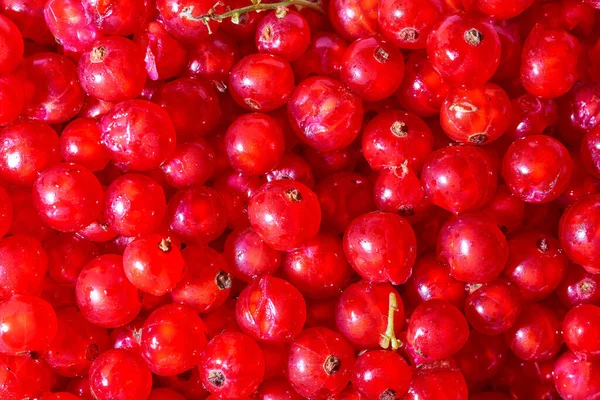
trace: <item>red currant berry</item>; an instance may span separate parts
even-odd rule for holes
[[[60,153],[65,161],[82,165],[92,171],[99,171],[105,168],[110,160],[110,156],[100,142],[101,132],[98,122],[91,118],[78,118],[69,123],[63,130],[60,137]]]
[[[467,320],[474,330],[482,334],[489,335],[495,335],[506,332],[513,326],[521,311],[522,307],[522,297],[517,287],[510,282],[502,279],[498,279],[490,283],[485,284],[480,287],[474,286],[474,290],[467,297],[464,308],[464,312]]]
[[[312,75],[316,75],[339,79],[339,73],[341,69],[342,59],[348,44],[348,43],[334,33],[330,32],[318,32],[312,35],[312,40],[310,45],[303,55],[292,64],[298,82]]]
[[[3,75],[0,79],[0,126],[6,125],[14,121],[21,113],[25,103],[24,90],[22,82],[16,76],[10,75]]]
[[[80,272],[87,263],[98,256],[99,252],[96,245],[76,235],[61,233],[51,238],[45,243],[44,248],[48,257],[48,274],[56,283],[75,283]]]
[[[522,227],[525,217],[525,203],[518,198],[512,195],[505,185],[499,185],[494,195],[488,204],[483,207],[481,211],[488,216],[493,219],[500,229],[505,233],[511,233]]]
[[[500,20],[512,18],[520,14],[533,4],[534,0],[511,0],[507,1],[499,0],[483,0],[478,2],[477,3],[477,8],[483,13],[494,17]]]
[[[351,41],[355,39],[371,36],[378,32],[377,19],[377,1],[373,0],[331,0],[329,3],[329,16],[331,24],[337,33],[345,39]]]
[[[212,177],[215,169],[215,164],[216,154],[214,148],[205,140],[199,138],[194,141],[178,145],[172,154],[160,167],[165,179],[170,186],[178,189],[182,189],[203,184]]]
[[[101,34],[96,24],[91,24],[86,14],[82,1],[64,0],[52,0],[46,2],[43,11],[47,26],[57,42],[69,51],[78,52],[84,52],[92,42],[102,35]]]
[[[307,161],[300,155],[293,153],[285,153],[282,158],[275,168],[266,173],[265,176],[268,182],[285,179],[290,179],[301,182],[311,189],[315,186],[315,179],[311,168]]]
[[[400,397],[407,393],[411,379],[411,369],[403,358],[397,352],[379,350],[364,353],[358,357],[354,366],[351,380],[354,388],[364,397],[383,400],[392,400]]]
[[[571,308],[581,304],[591,304],[600,305],[600,275],[590,273],[580,266],[575,264],[570,264],[567,270],[566,276],[556,289],[555,293],[560,300],[566,307]]]
[[[82,0],[87,15],[91,22],[97,25],[103,34],[107,35],[124,36],[128,36],[140,31],[146,21],[153,12],[153,4],[145,0],[121,1],[123,0],[109,0],[105,2],[99,3],[94,0]]]
[[[554,366],[553,375],[554,382],[556,389],[562,398],[582,399],[591,398],[600,394],[600,361],[588,361],[580,360],[576,355],[571,352],[566,352],[558,358]]]
[[[13,22],[17,26],[18,30],[24,39],[28,39],[36,43],[52,43],[54,39],[48,28],[44,16],[44,7],[46,2],[37,0],[3,0],[0,4],[0,8],[5,16]],[[11,46],[18,46],[18,42]]]
[[[260,400],[276,400],[280,399],[295,400],[299,400],[304,399],[296,393],[289,383],[286,378],[272,378],[274,379],[265,380],[261,385],[253,397],[253,399]]]
[[[178,40],[185,43],[193,43],[208,38],[218,30],[220,24],[215,20],[210,19],[207,21],[197,17],[208,14],[212,10],[217,14],[224,11],[221,3],[216,4],[211,0],[158,0],[156,3],[156,8],[163,23],[168,33],[172,35]]]
[[[201,361],[198,367],[199,374],[205,387],[213,394],[227,398],[238,398],[242,396],[247,396],[255,391],[263,379],[265,368],[264,357],[260,348],[249,336],[238,332],[224,332],[211,340],[203,351]]]
[[[566,344],[570,350],[584,360],[600,360],[600,307],[589,304],[582,304],[572,309],[566,314],[562,323],[562,330],[564,339]]]
[[[271,12],[267,14],[261,19],[256,28],[255,39],[256,48],[259,52],[277,55],[290,62],[297,60],[308,48],[311,40],[310,28],[305,18],[298,12],[288,9],[283,17],[277,16],[277,12]]]
[[[118,398],[126,400],[141,399],[147,399],[151,391],[152,385],[152,376],[148,368],[139,355],[120,349],[115,349],[102,353],[92,364],[89,371],[89,379],[91,392],[95,399],[102,400],[108,400]]]
[[[4,238],[0,240],[0,300],[8,300],[11,296],[16,294],[31,295],[40,295],[48,264],[48,258],[45,251],[41,246],[38,240],[28,236],[15,235]]]
[[[227,81],[228,76],[233,66],[239,58],[237,46],[236,42],[230,37],[219,32],[206,39],[195,43],[190,46],[188,50],[188,55],[187,74],[193,77],[217,81]]]
[[[381,0],[378,5],[378,21],[382,34],[400,48],[413,49],[422,49],[426,47],[428,36],[432,29],[434,24],[439,20],[444,10],[443,2],[439,0],[427,0],[416,2],[401,0]]]
[[[426,197],[419,178],[414,172],[410,170],[403,164],[403,166],[387,168],[380,171],[375,182],[374,191],[375,204],[378,210],[386,212],[396,212],[409,220],[409,222],[425,219],[432,207],[432,204]]]
[[[227,213],[228,225],[233,228],[249,227],[248,206],[251,197],[259,191],[265,181],[263,177],[249,177],[231,170],[227,170],[226,172],[218,176],[213,183],[213,187],[219,194],[224,202],[227,209]]]
[[[3,50],[0,59],[0,74],[6,74],[14,71],[23,59],[24,45],[22,36],[17,25],[6,16],[2,15],[0,18],[0,46]]]
[[[39,398],[46,393],[50,392],[56,381],[56,376],[44,360],[39,357],[33,357],[28,352],[25,355],[15,356],[0,354],[0,395],[3,399],[12,400],[17,400],[31,398]]]
[[[436,399],[459,400],[463,400],[468,398],[468,389],[464,377],[458,368],[446,367],[438,367],[433,364],[433,367],[417,368],[413,370],[413,378],[410,385],[408,393],[405,398],[407,400]]]
[[[161,80],[175,77],[186,67],[187,59],[187,55],[185,47],[173,37],[169,34],[163,24],[154,21],[148,23],[141,31],[136,33],[134,40],[145,53],[145,66],[148,77],[153,80]]]
[[[232,269],[232,273],[235,277],[244,281],[249,282],[263,275],[269,275],[274,273],[279,268],[283,256],[281,252],[270,247],[261,240],[257,233],[250,228],[239,228],[230,233],[225,243],[224,253],[228,266]]]

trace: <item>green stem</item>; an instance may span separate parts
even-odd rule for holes
[[[395,337],[394,322],[394,314],[398,309],[398,305],[395,293],[390,292],[389,296],[388,319],[387,324],[387,328],[385,333],[381,335],[380,341],[380,345],[383,349],[387,349],[391,347],[393,350],[397,350],[401,346],[401,341]]]

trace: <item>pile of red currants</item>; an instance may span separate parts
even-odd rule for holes
[[[600,0],[0,0],[0,400],[360,400],[600,400]]]

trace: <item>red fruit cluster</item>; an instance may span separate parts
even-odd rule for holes
[[[600,400],[600,0],[0,0],[0,400],[503,400]]]

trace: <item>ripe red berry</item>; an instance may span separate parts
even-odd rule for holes
[[[371,0],[333,0],[329,2],[329,11],[330,21],[336,32],[345,39],[349,41],[360,38],[371,36],[378,32],[377,19],[377,1]]]
[[[592,273],[598,273],[598,265],[600,261],[600,257],[596,250],[600,237],[598,233],[598,227],[600,223],[598,209],[600,206],[600,195],[593,194],[584,197],[577,201],[564,212],[560,220],[559,235],[561,246],[567,256],[572,262],[580,264],[587,270]]]
[[[431,367],[420,368],[413,368],[413,376],[406,399],[409,400],[432,399],[443,398],[455,400],[464,399],[468,398],[468,389],[464,377],[458,368],[453,367],[437,366],[433,363]]]
[[[395,399],[407,393],[411,379],[411,369],[407,363],[398,353],[390,351],[379,350],[364,353],[358,357],[354,366],[351,380],[352,384],[361,395],[370,398],[385,400]]]
[[[177,145],[171,156],[161,164],[160,168],[168,184],[174,188],[181,189],[204,184],[212,177],[215,170],[215,162],[216,156],[215,149],[206,141],[200,138],[198,138],[193,141]]]
[[[582,304],[600,304],[600,275],[590,273],[580,266],[575,264],[570,264],[567,270],[566,276],[556,289],[555,293],[565,307],[570,308]]]
[[[194,19],[189,16],[200,16],[208,13],[215,4],[212,0],[159,0],[156,4],[156,8],[165,26],[166,30],[178,40],[184,43],[193,43],[197,41],[209,38],[211,34],[217,31],[219,27],[219,23],[211,19],[205,23],[199,19]],[[223,7],[219,5],[214,9],[219,13],[223,11]]]
[[[187,59],[187,55],[185,47],[168,33],[164,25],[158,22],[149,22],[142,30],[136,33],[134,40],[147,56],[144,58],[146,71],[150,79],[155,80],[166,79],[175,77],[186,67]]]
[[[16,76],[10,75],[5,75],[0,78],[0,126],[6,125],[14,121],[21,113],[24,106],[25,99],[24,88],[21,81]]]
[[[22,37],[18,27],[6,16],[2,15],[0,18],[0,46],[3,50],[2,54],[0,57],[0,74],[6,74],[14,71],[23,59],[24,45]]]
[[[383,35],[394,43],[398,47],[409,49],[421,49],[426,47],[428,36],[432,29],[434,24],[438,21],[444,10],[443,1],[437,0],[427,0],[416,2],[401,0],[385,0],[379,1],[378,8],[378,20],[381,31]]]
[[[48,274],[56,283],[75,283],[80,272],[87,263],[98,256],[99,252],[97,246],[93,243],[75,234],[67,234],[61,233],[51,238],[45,243],[44,248],[48,257]]]
[[[105,352],[98,357],[92,364],[89,371],[90,389],[93,396],[99,400],[108,400],[116,397],[120,397],[124,399],[145,399],[150,395],[152,384],[152,376],[148,368],[139,355],[120,349],[114,349]]]
[[[14,294],[31,295],[36,296],[41,293],[42,287],[48,264],[48,258],[46,253],[38,240],[32,237],[19,235],[12,235],[4,238],[0,240],[0,300],[4,301],[9,300]]]
[[[110,160],[110,156],[100,142],[101,132],[99,125],[96,120],[89,118],[78,118],[69,123],[63,130],[60,137],[60,153],[65,161],[82,165],[92,171],[99,171],[104,169]]]
[[[582,304],[572,309],[566,314],[562,323],[562,330],[564,339],[566,344],[570,350],[584,360],[600,360],[600,307],[589,304]]]
[[[555,363],[553,373],[554,383],[558,392],[562,398],[587,398],[597,396],[600,392],[600,361],[590,361],[580,360],[576,355],[568,351],[560,356]]]
[[[307,21],[300,13],[290,9],[287,11],[283,17],[276,15],[276,12],[271,12],[265,15],[256,26],[255,43],[258,51],[262,53],[267,53],[277,55],[290,62],[297,60],[308,48],[311,40],[310,29]]]
[[[513,326],[520,314],[522,307],[522,297],[517,287],[509,281],[502,279],[498,279],[490,283],[485,284],[480,287],[474,286],[474,290],[467,296],[464,308],[464,313],[469,323],[475,331],[487,335],[495,335],[506,332]]]

